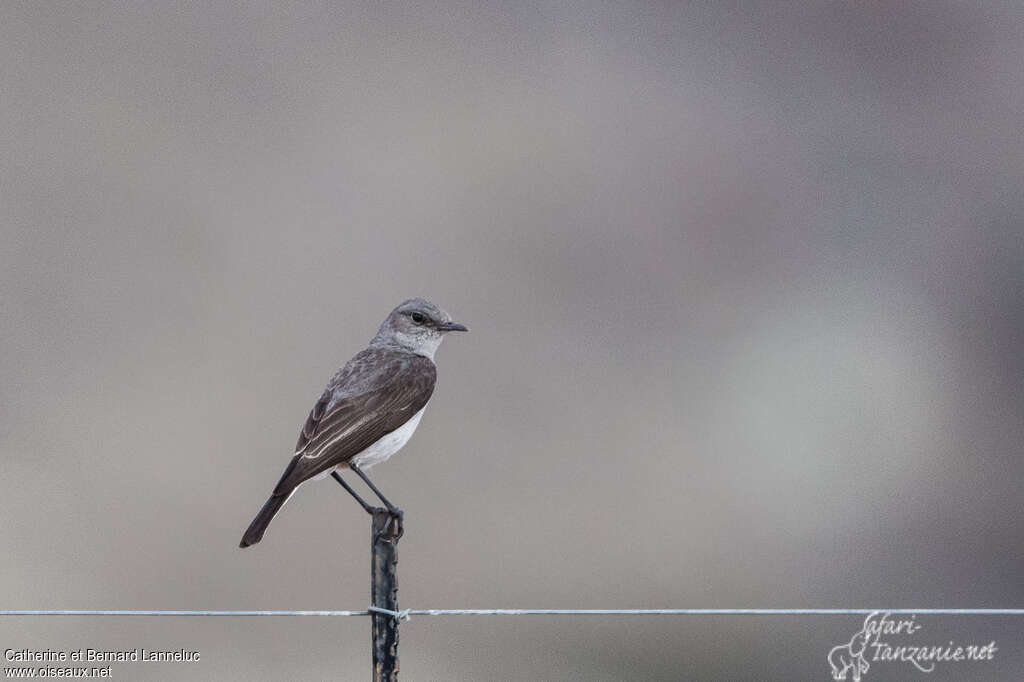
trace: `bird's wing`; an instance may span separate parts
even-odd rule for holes
[[[436,368],[429,358],[407,354],[395,354],[384,362],[374,362],[374,381],[368,382],[356,372],[344,370],[315,404],[299,436],[295,456],[275,489],[274,494],[287,492],[305,480],[345,462],[387,434],[397,429],[425,406],[432,393],[436,379]],[[360,385],[366,389],[350,394],[345,394],[345,385]],[[335,398],[340,392],[343,397]]]

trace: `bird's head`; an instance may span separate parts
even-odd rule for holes
[[[468,331],[467,327],[452,320],[451,316],[437,305],[422,298],[413,298],[405,301],[395,308],[383,322],[373,340],[372,345],[396,346],[412,352],[432,359],[445,334],[454,331]]]

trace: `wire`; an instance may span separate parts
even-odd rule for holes
[[[398,611],[371,606],[363,610],[253,610],[243,611],[187,610],[160,610],[18,609],[0,610],[0,616],[9,615],[154,615],[227,616],[272,615],[369,615],[373,612],[387,614],[407,621],[411,615],[866,615],[872,613],[888,613],[930,615],[1024,615],[1024,608],[404,608]]]
[[[940,615],[1024,615],[1024,609],[860,609],[849,609],[407,609],[409,615],[447,616],[452,615],[637,615],[641,616],[664,615],[868,615],[874,613]]]

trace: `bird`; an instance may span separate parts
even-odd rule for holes
[[[468,332],[467,326],[453,321],[451,316],[436,304],[422,298],[409,298],[390,312],[367,347],[358,353],[336,372],[313,407],[299,435],[294,454],[269,498],[245,532],[239,546],[245,548],[260,542],[269,524],[302,483],[331,475],[371,514],[378,510],[364,501],[340,475],[340,470],[349,469],[358,475],[380,499],[401,528],[402,510],[392,504],[367,477],[363,470],[385,461],[404,446],[417,428],[434,389],[437,374],[434,356],[447,332]]]

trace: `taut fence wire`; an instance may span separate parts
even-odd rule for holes
[[[762,608],[633,609],[405,609],[395,611],[374,607],[361,610],[0,610],[0,616],[105,616],[244,617],[305,616],[334,617],[363,616],[382,614],[405,620],[412,616],[653,616],[723,616],[727,615],[752,616],[789,616],[812,615],[830,616],[853,615],[868,615],[873,613],[931,615],[1024,616],[1024,609],[1000,608],[823,608],[766,609]]]

